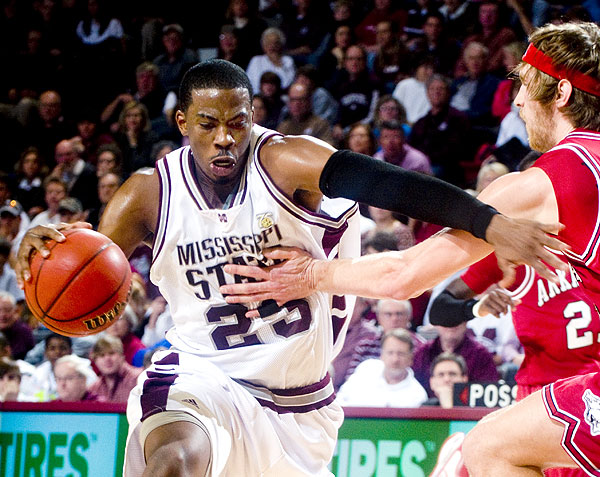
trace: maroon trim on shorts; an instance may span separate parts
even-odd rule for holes
[[[174,383],[179,374],[157,372],[153,371],[147,371],[147,378],[144,383],[142,394],[140,397],[142,412],[142,422],[149,417],[160,412],[166,411],[167,402],[170,388]],[[177,353],[171,353],[163,359],[154,363],[154,365],[179,365],[179,357]]]

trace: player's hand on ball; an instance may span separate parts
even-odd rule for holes
[[[77,228],[82,228],[91,229],[92,225],[86,222],[76,222],[69,224],[65,223],[36,226],[27,231],[22,240],[17,255],[17,260],[15,265],[15,269],[19,286],[23,289],[23,282],[31,280],[30,266],[29,261],[32,251],[36,250],[44,257],[48,256],[50,252],[46,246],[47,240],[54,240],[57,242],[63,242],[66,238],[60,231]]]

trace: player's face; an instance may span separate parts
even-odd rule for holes
[[[556,143],[554,136],[556,126],[552,112],[549,107],[543,106],[539,102],[532,99],[527,87],[530,75],[526,74],[520,74],[522,84],[514,101],[515,105],[520,108],[519,115],[525,122],[531,148],[537,151],[545,152],[552,148]]]
[[[189,137],[190,144],[197,167],[207,178],[216,183],[225,183],[232,178],[237,177],[237,173],[244,167],[250,140],[250,133],[252,125],[251,104],[249,92],[243,88],[225,90],[212,88],[194,90],[192,94],[193,100],[186,112],[178,111],[176,115],[177,124],[182,134]]]
[[[385,341],[382,347],[381,354],[381,358],[388,373],[401,373],[412,364],[412,353],[409,344],[394,337],[388,337]]]

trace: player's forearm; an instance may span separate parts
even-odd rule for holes
[[[486,238],[486,230],[491,220],[497,213],[494,208],[481,202],[457,187],[433,177],[403,169],[380,161],[376,161],[367,156],[347,151],[338,151],[330,157],[322,172],[319,185],[322,192],[329,197],[343,197],[399,213],[423,221],[466,231],[480,238]]]

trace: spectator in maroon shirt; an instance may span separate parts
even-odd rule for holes
[[[90,361],[72,354],[61,357],[57,360],[55,365],[54,372],[57,385],[57,400],[65,402],[86,401],[97,401],[101,400],[98,395],[87,390],[87,379],[94,373],[90,365]]]
[[[133,332],[137,326],[138,320],[136,313],[128,304],[124,312],[114,324],[108,328],[107,333],[120,339],[123,347],[123,353],[127,363],[132,364],[133,362],[133,358],[138,351],[146,347],[138,337]]]
[[[135,385],[139,374],[141,373],[142,369],[133,367],[126,362],[121,340],[115,336],[107,335],[100,338],[92,348],[91,357],[100,374],[99,379],[89,387],[89,391],[98,395],[105,400],[109,402],[127,402],[128,397],[131,390]]]
[[[27,325],[19,321],[19,316],[17,310],[16,299],[11,293],[4,291],[0,291],[0,331],[5,335],[9,342],[11,347],[13,359],[24,359],[26,354],[35,344],[32,331]]]
[[[467,329],[466,322],[454,327],[448,327],[436,326],[438,337],[423,344],[415,353],[413,367],[416,378],[432,397],[429,381],[431,365],[436,357],[443,352],[451,352],[461,356],[465,359],[469,373],[469,381],[493,382],[498,380],[499,376],[493,360],[493,355],[481,344],[472,337],[466,334]]]

